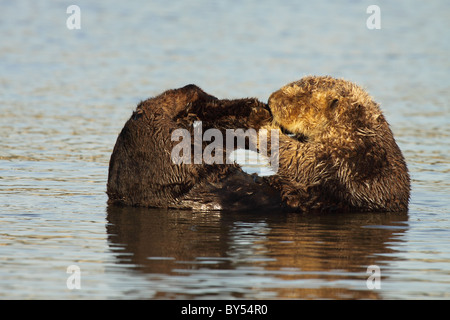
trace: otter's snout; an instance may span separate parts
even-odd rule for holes
[[[282,100],[282,96],[283,94],[280,89],[277,91],[272,93],[269,98],[268,101],[268,107],[272,116],[273,119],[276,119],[278,114],[281,112],[280,107],[283,104],[279,102],[283,101]]]

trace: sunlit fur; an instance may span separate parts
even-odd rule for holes
[[[406,211],[408,207],[410,184],[407,168],[402,154],[395,141],[392,133],[377,103],[360,87],[351,82],[326,76],[322,77],[309,76],[289,84],[272,94],[269,99],[269,104],[273,117],[273,125],[282,129],[286,132],[303,136],[304,140],[297,140],[282,133],[280,140],[280,171],[277,177],[281,183],[284,200],[292,207],[296,207],[306,211],[314,210],[359,211]]]

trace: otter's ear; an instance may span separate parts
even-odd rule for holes
[[[333,99],[329,105],[329,109],[335,109],[339,104],[339,100],[337,99]]]

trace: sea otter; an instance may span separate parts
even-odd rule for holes
[[[185,129],[194,137],[194,123],[200,120],[204,131],[211,128],[223,131],[229,128],[258,128],[272,120],[267,105],[253,98],[230,100],[221,100],[206,93],[195,85],[188,85],[182,88],[169,90],[155,97],[141,102],[126,123],[118,137],[110,159],[107,187],[108,203],[118,205],[204,210],[279,210],[283,205],[280,193],[265,180],[259,177],[245,173],[238,164],[229,164],[225,161],[211,164],[202,162],[178,163],[174,162],[171,155],[179,140],[172,141],[172,135],[176,129]],[[198,141],[192,140],[192,150],[198,147]],[[201,142],[200,148],[205,148],[205,143]]]
[[[403,156],[377,103],[360,87],[350,82],[329,77],[306,77],[282,88],[271,95],[267,105],[253,98],[230,100],[220,100],[194,85],[168,91],[140,103],[120,133],[111,156],[108,176],[107,191],[109,204],[201,210],[235,210],[315,212],[385,211],[406,212],[408,207],[410,184],[408,172]],[[202,121],[203,129],[214,128],[222,131],[231,128],[257,129],[265,128],[279,131],[278,149],[259,144],[259,151],[264,153],[275,152],[279,161],[277,173],[269,177],[258,177],[245,173],[238,164],[210,164],[202,163],[177,164],[172,161],[171,153],[178,142],[171,139],[173,132],[180,128],[188,130],[193,137],[195,121]],[[197,148],[193,139],[192,149]]]
[[[404,158],[378,105],[362,88],[351,82],[326,76],[309,76],[285,86],[271,95],[268,102],[273,118],[273,126],[279,127],[282,132],[279,142],[279,170],[277,175],[272,177],[273,181],[277,181],[283,199],[290,208],[306,212],[317,211],[357,211],[361,212],[374,211],[405,212],[408,208],[410,189],[410,179]]]

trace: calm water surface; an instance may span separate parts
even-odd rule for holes
[[[450,299],[450,109],[449,102],[450,3],[443,1],[378,1],[381,11],[381,30],[369,30],[366,26],[368,1],[313,2],[285,1],[230,1],[217,3],[209,1],[138,1],[110,4],[106,1],[74,1],[81,8],[81,30],[70,30],[66,27],[67,1],[5,1],[0,4],[0,253],[0,299],[153,299],[157,298],[266,299],[429,299]],[[361,214],[330,216],[206,213],[107,207],[105,194],[108,162],[118,133],[138,102],[168,89],[194,83],[221,99],[253,96],[266,101],[272,91],[307,74],[327,74],[352,80],[365,87],[382,106],[410,168],[413,188],[409,215]],[[369,265],[379,266],[381,273],[381,289],[369,289],[366,283]],[[70,264],[81,269],[81,289],[70,290],[66,284]]]

